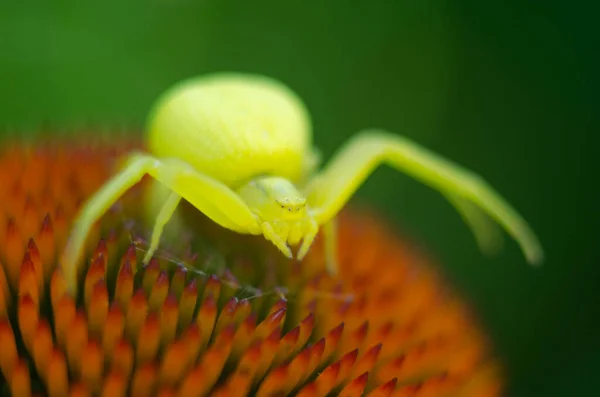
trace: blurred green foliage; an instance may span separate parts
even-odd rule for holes
[[[598,146],[598,61],[591,56],[598,51],[598,30],[593,11],[584,9],[585,3],[535,2],[513,0],[461,1],[426,0],[320,1],[147,0],[142,2],[88,2],[54,1],[52,6],[26,1],[0,5],[0,128],[35,131],[43,122],[60,130],[84,125],[111,126],[141,125],[153,100],[173,82],[201,73],[228,70],[262,73],[284,80],[304,98],[313,114],[316,142],[328,157],[353,132],[373,125],[402,133],[482,174],[519,209],[537,230],[547,251],[548,260],[542,269],[529,268],[514,243],[508,239],[503,253],[491,259],[481,257],[469,232],[453,209],[436,193],[388,169],[378,170],[356,197],[356,201],[378,206],[438,260],[454,283],[469,296],[495,340],[497,352],[507,363],[513,396],[559,396],[579,394],[598,388],[599,316],[597,255],[599,211],[593,199],[597,178],[592,162]]]

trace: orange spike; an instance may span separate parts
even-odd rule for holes
[[[215,301],[215,302],[219,300],[222,284],[220,280],[214,275],[211,275],[206,281],[204,290],[203,295],[203,299],[206,300],[210,295]]]
[[[7,318],[0,318],[0,346],[3,346],[0,350],[0,369],[6,379],[10,379],[18,360],[18,355],[13,330]]]
[[[102,336],[102,332],[105,325],[108,312],[108,293],[105,281],[101,279],[94,287],[88,307],[89,334],[98,339]]]
[[[196,323],[200,329],[200,333],[202,338],[201,343],[201,349],[203,350],[206,346],[212,335],[213,330],[215,323],[217,312],[216,302],[212,296],[213,295],[207,295],[203,301],[199,309],[196,319]]]
[[[89,340],[82,352],[81,360],[82,364],[81,369],[81,376],[82,380],[86,385],[88,389],[96,393],[101,389],[102,382],[104,359],[100,345],[97,342]]]
[[[149,304],[150,310],[154,311],[159,310],[164,303],[169,291],[169,278],[166,272],[161,271],[156,278],[156,280],[150,289]]]
[[[39,320],[38,308],[30,296],[26,295],[20,299],[18,307],[18,316],[19,328],[21,332],[23,340],[28,351],[32,352],[34,334]]]
[[[341,364],[339,360],[324,369],[314,382],[317,384],[317,389],[319,390],[319,394],[324,396],[328,394],[336,384],[340,373]]]
[[[271,308],[269,312],[269,316],[274,314],[283,310],[286,311],[287,309],[287,299],[283,298],[277,301]]]
[[[307,371],[304,373],[307,375],[302,378],[302,381],[305,381],[309,375],[315,371],[319,367],[320,367],[323,362],[323,357],[325,350],[326,342],[325,338],[321,338],[320,340],[313,345],[310,349],[310,359]]]
[[[95,287],[98,282],[106,277],[106,268],[105,268],[103,256],[97,256],[92,262],[88,271],[86,274],[84,284],[84,299],[86,307],[89,307],[90,300]]]
[[[233,324],[233,319],[234,315],[238,302],[238,300],[234,297],[229,300],[219,312],[219,315],[213,332],[216,334],[220,332],[225,328]]]
[[[129,378],[133,368],[134,358],[134,354],[132,346],[126,340],[122,339],[116,344],[112,358],[111,363],[111,368],[116,371],[122,374],[126,379]]]
[[[261,384],[258,390],[257,395],[259,397],[263,397],[283,394],[283,392],[286,382],[288,366],[284,365],[270,371],[266,378]]]
[[[58,348],[54,348],[51,353],[47,370],[47,388],[49,397],[61,397],[67,395],[69,386],[67,366],[64,355]]]
[[[246,351],[240,360],[235,372],[232,376],[229,381],[228,389],[236,391],[236,395],[240,395],[244,396],[247,395],[248,390],[252,385],[252,381],[257,369],[257,364],[260,360],[261,354],[261,342],[257,342]]]
[[[358,349],[354,349],[356,350],[351,351],[346,354],[339,360],[340,364],[340,376],[336,385],[337,386],[340,382],[345,381],[349,378],[349,375],[355,364],[358,356]]]
[[[44,271],[40,253],[36,244],[33,238],[30,238],[27,248],[27,252],[32,263],[35,271],[37,282],[37,287],[39,292],[42,297],[44,293],[44,287],[45,283],[44,278]]]
[[[173,387],[179,383],[189,368],[190,364],[190,359],[188,349],[185,339],[181,339],[171,344],[167,347],[160,365],[159,385]]]
[[[189,360],[191,363],[195,363],[200,353],[202,340],[201,332],[197,324],[193,323],[185,329],[183,333],[182,338],[185,342],[188,348]]]
[[[115,291],[115,299],[119,304],[123,310],[123,311],[127,311],[131,300],[133,295],[134,281],[134,274],[131,263],[130,261],[125,261],[123,265],[120,269],[119,273],[117,277]]]
[[[102,389],[101,397],[124,397],[126,392],[126,383],[124,378],[122,374],[116,371],[112,371],[105,377]]]
[[[156,282],[160,272],[160,266],[158,261],[156,258],[152,258],[149,262],[144,269],[144,272],[142,280],[142,286],[144,290],[148,294],[150,294],[152,290],[154,285]]]
[[[16,396],[23,397],[27,397],[31,395],[31,387],[29,369],[26,362],[23,360],[19,360],[16,365],[10,379],[10,387],[11,395]]]
[[[102,333],[102,342],[104,354],[107,358],[110,361],[113,356],[115,347],[118,341],[122,339],[124,331],[125,323],[122,311],[117,302],[113,302],[107,314]]]
[[[6,230],[4,248],[5,246],[5,269],[7,277],[13,289],[17,289],[21,265],[25,250],[22,237],[19,229],[14,219],[15,218],[10,218]]]
[[[251,313],[242,323],[235,333],[232,351],[232,356],[237,357],[251,344],[252,340],[252,335],[255,334],[257,317],[255,313]]]
[[[73,385],[72,386],[69,393],[69,397],[91,397],[92,394],[90,392],[87,388],[83,383],[77,383]]]
[[[196,279],[192,279],[187,285],[184,289],[181,295],[179,302],[179,310],[178,327],[181,328],[185,327],[189,325],[191,321],[193,316],[198,294],[197,283]]]
[[[257,365],[257,378],[262,378],[270,366],[276,354],[280,339],[281,330],[277,327],[264,341],[262,345],[262,352],[260,360]]]
[[[51,329],[47,320],[43,319],[38,322],[38,323],[33,342],[33,360],[38,373],[43,381],[47,383],[47,371],[51,355],[54,348]]]
[[[57,301],[54,311],[54,318],[55,332],[57,343],[61,348],[66,349],[67,336],[70,334],[70,328],[75,318],[76,312],[76,308],[75,303],[69,295],[64,295],[61,299]]]
[[[344,387],[341,391],[339,395],[341,397],[361,397],[368,381],[368,372],[366,372],[361,375],[355,378]]]
[[[147,396],[151,395],[155,387],[157,372],[156,366],[152,363],[148,363],[138,368],[133,376],[131,387],[131,395],[138,396]]]
[[[324,351],[323,358],[324,360],[328,360],[335,352],[344,330],[344,323],[341,323],[330,331],[327,335],[326,338],[325,353]]]
[[[179,300],[186,286],[187,276],[187,270],[182,266],[176,266],[170,283],[170,289],[169,293],[172,294]]]
[[[39,307],[39,301],[40,297],[38,285],[37,281],[37,277],[33,263],[30,258],[29,253],[26,253],[21,266],[21,270],[19,280],[19,296],[24,296],[29,295],[36,307]]]
[[[144,364],[154,359],[158,351],[160,344],[160,326],[158,317],[156,313],[150,313],[141,328],[137,342],[136,361],[137,365]]]
[[[288,360],[293,352],[296,350],[296,345],[298,341],[300,334],[300,327],[296,326],[291,330],[282,338],[277,351],[276,356],[274,360],[274,365],[278,365],[283,362]]]
[[[250,302],[246,299],[241,299],[238,303],[235,309],[234,316],[233,315],[234,322],[237,327],[250,316],[252,309]]]
[[[108,251],[107,244],[106,240],[103,238],[98,241],[98,243],[92,255],[92,259],[93,261],[97,259],[98,258],[102,258],[104,267],[106,269],[108,262]]]
[[[50,287],[51,299],[52,308],[54,312],[56,312],[58,303],[62,299],[66,292],[67,288],[66,280],[64,278],[61,270],[57,268],[53,273],[51,277]]]
[[[187,375],[183,381],[180,388],[179,396],[192,397],[198,397],[202,396],[202,391],[205,384],[205,373],[203,369],[202,365],[198,365],[191,371]]]
[[[393,378],[393,379],[381,385],[372,391],[366,396],[368,397],[387,397],[391,396],[395,389],[397,381],[397,378]]]
[[[160,312],[161,345],[165,346],[169,344],[174,340],[177,329],[178,309],[178,303],[176,297],[173,295],[169,295],[165,301]]]
[[[350,377],[355,377],[361,373],[370,372],[377,361],[382,345],[378,344],[367,351],[358,361],[352,370]]]
[[[205,353],[201,359],[201,363],[204,373],[204,382],[202,386],[203,394],[213,387],[222,371],[231,350],[234,331],[233,327],[229,327],[224,329],[221,333],[217,335],[214,343]]]
[[[88,340],[88,332],[87,323],[84,312],[80,310],[76,312],[75,318],[69,328],[68,337],[66,340],[66,347],[67,355],[70,371],[75,373],[78,378],[81,373],[81,368],[83,364],[81,360],[81,356],[84,348],[87,344]]]
[[[43,274],[45,280],[49,279],[55,267],[55,246],[53,226],[50,214],[46,214],[37,238],[40,255],[43,265]]]
[[[273,312],[264,320],[257,326],[255,334],[255,338],[263,339],[269,335],[275,330],[281,330],[285,317],[287,309],[286,308],[282,308]]]
[[[147,314],[147,302],[145,293],[142,289],[138,289],[132,298],[127,311],[126,320],[126,335],[132,340],[137,339],[140,329],[146,318]]]
[[[305,378],[311,375],[307,371],[308,365],[310,361],[310,348],[305,348],[297,355],[293,358],[289,364],[287,374],[285,393],[288,394],[299,384],[300,380]]]
[[[137,256],[136,245],[133,243],[129,245],[129,246],[126,252],[122,257],[119,269],[120,274],[125,265],[129,265],[132,275],[135,275],[137,271]]]
[[[236,373],[234,377],[230,379],[227,383],[220,388],[210,393],[215,396],[226,397],[244,397],[249,394],[249,390],[252,385],[252,378],[249,374],[243,373]]]
[[[365,321],[359,326],[350,332],[344,333],[338,349],[341,352],[346,352],[351,349],[356,347],[361,348],[366,339],[368,333],[369,327],[369,320]]]
[[[305,317],[300,323],[300,335],[297,343],[297,347],[295,352],[299,351],[307,342],[312,334],[314,328],[315,320],[314,314],[311,313]]]
[[[303,387],[296,396],[299,397],[312,397],[321,395],[319,392],[317,385],[315,382],[311,382]]]
[[[3,268],[2,262],[0,262],[0,318],[7,316],[8,309],[10,308],[10,304],[12,300],[11,297],[11,293],[9,289],[8,282],[6,279],[5,274]]]
[[[447,362],[450,356],[442,356],[432,362],[428,362],[426,352],[425,346],[414,348],[408,351],[402,356],[390,361],[379,369],[378,375],[379,377],[384,376],[389,378],[391,376],[397,376],[403,378],[410,378],[418,376],[424,371],[431,372],[435,372],[440,370],[439,366],[439,362]],[[450,360],[450,363],[446,364],[448,370],[452,371],[452,365],[455,365],[458,361],[454,360]]]

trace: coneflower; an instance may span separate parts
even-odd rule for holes
[[[143,239],[150,231],[138,204],[147,192],[142,184],[133,189],[103,218],[90,238],[85,271],[80,276],[79,295],[74,298],[65,293],[66,284],[56,264],[78,206],[108,178],[118,157],[136,144],[119,140],[109,143],[62,142],[51,144],[5,143],[0,156],[0,348],[0,393],[12,395],[85,396],[159,396],[289,396],[499,396],[503,381],[483,335],[462,300],[453,294],[423,257],[419,255],[372,214],[348,210],[340,216],[339,256],[341,275],[332,278],[323,271],[321,244],[318,240],[302,263],[283,259],[264,239],[237,235],[215,226],[192,208],[185,208],[185,232],[165,240],[160,252],[145,268],[140,265],[144,247]]]

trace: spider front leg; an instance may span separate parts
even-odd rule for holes
[[[301,261],[304,258],[315,239],[318,233],[319,229],[319,224],[314,219],[310,218],[303,224],[304,230],[302,242],[297,254],[297,259]]]
[[[92,227],[111,206],[130,188],[139,182],[147,174],[163,184],[173,192],[159,213],[153,232],[150,252],[145,259],[149,258],[158,245],[163,228],[174,212],[180,199],[183,198],[219,225],[240,233],[261,234],[262,230],[256,217],[238,195],[223,183],[198,172],[186,163],[176,159],[159,159],[143,154],[134,154],[129,159],[124,168],[110,180],[93,196],[84,205],[76,219],[64,253],[61,259],[61,264],[69,292],[75,295],[77,288],[77,266],[80,262],[85,241]]]
[[[77,287],[78,266],[82,256],[85,242],[93,226],[125,192],[138,183],[154,165],[154,159],[143,154],[135,153],[129,156],[122,171],[116,175],[110,180],[86,202],[74,221],[73,226],[60,262],[61,268],[66,281],[69,292],[75,295]]]
[[[160,242],[160,238],[166,225],[173,215],[181,199],[180,195],[174,192],[172,192],[163,205],[155,220],[150,242],[150,245],[143,260],[143,265],[147,265],[158,248]]]
[[[331,221],[377,166],[383,163],[405,173],[439,191],[449,199],[472,228],[481,244],[487,244],[493,231],[489,226],[487,215],[500,224],[518,243],[531,264],[541,263],[543,259],[543,251],[537,237],[525,221],[500,194],[491,187],[479,176],[465,169],[457,164],[421,147],[407,139],[390,133],[371,129],[358,135],[342,148],[324,170],[315,176],[305,189],[309,204],[315,213],[315,217],[320,224]]]
[[[263,222],[261,225],[262,232],[265,238],[270,241],[289,259],[293,258],[292,252],[290,248],[287,244],[287,236],[289,231],[287,225],[283,224],[279,225],[267,222]]]

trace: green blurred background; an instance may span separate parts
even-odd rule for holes
[[[592,163],[598,144],[598,60],[592,58],[600,43],[593,11],[575,2],[481,1],[403,0],[285,2],[281,1],[151,0],[136,3],[111,0],[98,3],[56,1],[53,6],[34,6],[34,1],[0,5],[0,125],[4,130],[33,131],[43,123],[62,129],[85,125],[120,126],[141,125],[152,101],[166,88],[180,79],[210,71],[234,70],[266,74],[284,80],[303,97],[312,112],[317,144],[328,157],[352,132],[373,125],[401,133],[481,173],[521,211],[540,235],[549,257],[544,267],[535,270],[527,265],[513,240],[507,240],[505,251],[490,260],[482,257],[458,215],[438,194],[387,168],[379,169],[357,195],[356,201],[377,206],[443,265],[448,274],[473,302],[495,341],[498,354],[508,363],[511,396],[568,396],[600,390],[599,296],[593,289],[600,285],[598,266],[598,211],[594,195],[598,178]]]

